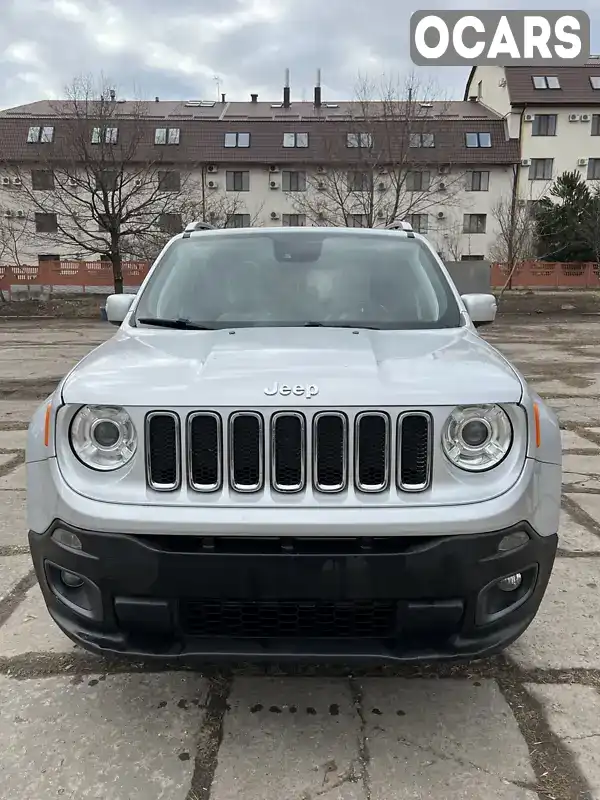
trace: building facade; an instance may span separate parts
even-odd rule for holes
[[[430,238],[446,259],[488,258],[500,233],[495,211],[498,202],[511,196],[520,155],[511,116],[479,100],[402,104],[323,103],[317,86],[313,102],[291,102],[287,87],[282,102],[259,102],[255,94],[249,102],[157,101],[143,105],[111,98],[96,115],[92,107],[73,113],[69,102],[42,101],[0,112],[0,229],[3,247],[0,264],[32,264],[57,258],[91,260],[101,256],[109,245],[115,221],[137,241],[178,230],[191,218],[203,217],[217,225],[249,226],[333,225],[382,226],[404,217]]]

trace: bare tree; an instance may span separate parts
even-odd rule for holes
[[[157,155],[153,125],[148,124],[148,110],[143,102],[129,102],[126,109],[117,100],[115,91],[102,79],[98,91],[92,78],[75,79],[67,93],[67,101],[55,105],[55,115],[60,123],[51,153],[38,167],[40,172],[46,174],[50,191],[38,191],[27,175],[20,175],[20,167],[12,167],[12,171],[20,180],[31,212],[38,217],[36,238],[81,257],[82,252],[98,256],[112,263],[115,292],[123,292],[122,263],[133,243],[152,236],[174,224],[174,217],[191,198],[201,196],[202,187],[192,164],[182,171],[172,162],[167,162],[166,147]],[[164,126],[164,136],[178,136],[178,129]]]
[[[421,84],[412,73],[402,82],[384,78],[378,85],[365,78],[359,78],[354,102],[348,105],[346,120],[346,141],[339,141],[340,124],[336,119],[329,134],[324,121],[322,139],[324,165],[313,174],[300,175],[298,186],[284,187],[296,212],[302,214],[314,225],[375,227],[388,224],[415,214],[425,214],[437,205],[450,206],[464,189],[464,175],[454,164],[440,163],[434,141],[442,126],[437,121],[447,108],[447,103],[441,100],[434,87]]]
[[[0,263],[7,266],[18,267],[28,270],[28,267],[22,267],[20,257],[22,250],[21,245],[26,236],[29,221],[27,215],[19,216],[9,207],[0,206]],[[6,300],[2,291],[0,291],[0,301]]]
[[[506,280],[499,294],[499,300],[511,285],[514,274],[522,262],[537,256],[537,242],[535,216],[533,210],[535,201],[518,197],[516,190],[516,179],[518,167],[515,166],[515,182],[513,190],[510,194],[502,196],[497,200],[492,209],[492,215],[497,224],[498,232],[495,240],[490,248],[490,256],[492,260],[503,265],[506,271]]]

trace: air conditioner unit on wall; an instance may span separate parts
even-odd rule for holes
[[[22,179],[18,177],[17,177],[13,179],[13,185],[18,186],[22,186]]]
[[[323,174],[326,172],[326,168],[322,166],[317,166],[316,171],[319,174]]]
[[[280,188],[277,182],[272,180],[271,182],[270,180],[270,187],[272,190]]]
[[[269,172],[272,173],[278,173],[280,170],[278,166],[276,165],[271,165],[269,168]]]
[[[577,161],[577,165],[579,166],[583,166],[587,165],[588,162],[586,158],[579,158]]]
[[[591,115],[589,114],[582,114],[581,117],[581,121],[584,122],[589,122],[591,119]]]
[[[22,218],[26,215],[25,214],[23,210],[19,210],[16,212],[16,216],[20,218]]]
[[[437,218],[439,219],[443,219],[445,216],[444,212],[443,211],[439,211],[437,214]]]
[[[73,178],[69,178],[68,183],[69,186],[71,187],[75,187],[77,186],[77,182],[76,179]]]
[[[569,122],[574,122],[579,121],[580,117],[580,115],[578,114],[572,113],[574,114],[569,114]]]
[[[213,180],[209,180],[207,183],[208,188],[212,189],[216,189],[217,187],[217,182]]]
[[[218,167],[216,165],[212,164],[211,164],[207,166],[207,172],[210,173],[215,173],[218,171]]]
[[[274,220],[279,219],[279,215],[277,212],[273,211],[270,215],[270,218]]]
[[[521,160],[521,165],[522,166],[526,167],[531,165],[531,159],[526,158]]]
[[[525,114],[524,119],[525,122],[533,122],[535,115],[531,114]]]
[[[11,182],[9,177],[3,177],[2,180],[2,185],[10,185]]]

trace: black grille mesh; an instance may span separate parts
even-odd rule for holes
[[[315,450],[316,456],[315,479],[318,486],[325,489],[332,489],[341,487],[345,484],[346,461],[346,420],[339,415],[327,414],[321,414],[315,422]]]
[[[231,452],[232,456],[231,472],[234,485],[241,488],[258,486],[261,482],[263,451],[262,453],[262,430],[261,420],[253,414],[239,414],[233,418],[230,433],[232,440]]]
[[[165,486],[176,486],[178,478],[177,439],[178,435],[177,422],[173,416],[162,414],[156,414],[148,419],[148,463],[149,479],[151,483],[158,487]]]
[[[302,419],[297,415],[283,414],[276,417],[273,424],[273,478],[275,485],[283,487],[300,488],[303,482],[303,463],[305,459],[304,444],[304,435]]]
[[[423,415],[411,414],[402,418],[400,429],[400,445],[401,449],[400,462],[400,481],[403,486],[410,487],[417,487],[427,484],[429,478],[430,462],[430,430],[428,418]]]
[[[268,600],[257,601],[211,600],[188,600],[180,602],[180,624],[186,634],[202,637],[267,638],[293,637],[320,638],[381,638],[394,636],[397,625],[396,603],[392,601],[378,601]]]
[[[214,415],[201,414],[192,418],[190,422],[188,443],[190,463],[190,478],[194,485],[202,487],[217,487],[220,482],[220,458],[219,454],[221,443],[219,420]]]
[[[387,418],[382,415],[367,414],[361,416],[357,423],[357,433],[355,445],[358,449],[358,481],[361,486],[367,487],[384,487],[387,483],[389,434]]]

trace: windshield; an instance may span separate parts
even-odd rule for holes
[[[318,230],[310,231],[259,232],[255,230],[251,233],[203,234],[175,241],[167,251],[142,294],[135,314],[136,320],[182,320],[211,328],[249,326],[352,325],[367,327],[395,329],[459,327],[460,311],[450,286],[434,257],[422,241],[402,236]]]

